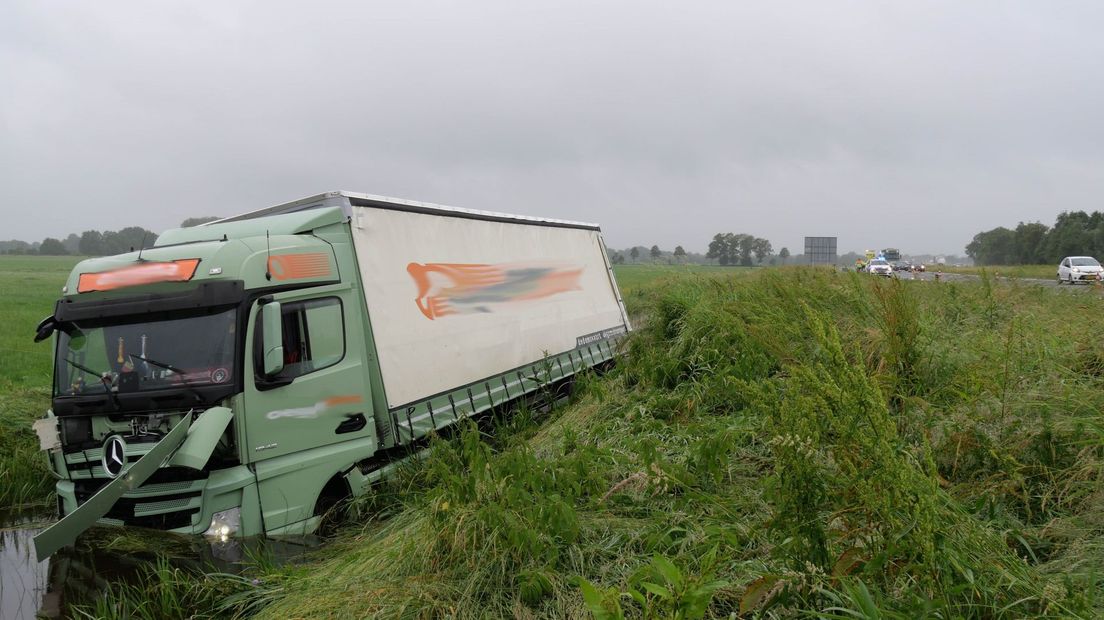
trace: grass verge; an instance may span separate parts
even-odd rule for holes
[[[39,442],[31,426],[36,419],[41,417],[49,405],[49,392],[43,389],[14,386],[5,380],[0,379],[0,430],[0,485],[0,505],[15,511],[49,505],[52,501],[55,479],[48,469],[43,452],[39,451]]]

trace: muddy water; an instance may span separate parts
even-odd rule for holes
[[[265,558],[274,563],[289,561],[318,546],[322,540],[314,536],[287,539],[211,542],[201,537],[186,537],[148,530],[124,530],[120,528],[94,528],[82,535],[75,546],[63,549],[45,561],[37,561],[32,538],[51,523],[47,519],[24,516],[5,519],[0,513],[0,620],[17,620],[39,618],[66,618],[71,616],[70,606],[90,604],[112,584],[136,580],[161,555],[169,558],[173,565],[190,569],[238,573],[245,569],[250,558]]]
[[[48,612],[48,589],[49,563],[36,561],[32,539],[44,525],[36,526],[27,520],[0,528],[0,618],[9,619],[34,618],[39,611]]]

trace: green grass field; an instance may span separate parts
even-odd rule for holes
[[[119,585],[85,612],[100,618],[321,617],[727,618],[731,617],[940,618],[1102,617],[1104,603],[1104,362],[1102,296],[1070,295],[1012,281],[943,282],[884,281],[829,270],[692,268],[628,265],[615,271],[638,323],[620,364],[606,376],[584,378],[574,402],[543,416],[524,411],[488,435],[471,428],[354,505],[353,516],[331,542],[304,563],[281,567],[256,563],[246,577],[188,574],[159,564],[143,583]],[[26,423],[45,406],[48,365],[7,379],[0,419]],[[35,262],[13,262],[0,281],[34,276],[51,291],[22,291],[26,334],[41,316],[29,299],[47,299],[45,314],[60,282],[32,273]],[[0,454],[33,449],[33,434],[0,440]]]
[[[628,296],[642,287],[666,280],[678,279],[689,274],[711,277],[719,277],[752,270],[756,268],[695,265],[623,264],[613,266],[619,288],[624,296]]]
[[[6,381],[16,386],[33,387],[45,387],[49,385],[51,374],[51,356],[50,343],[33,343],[34,329],[40,320],[52,313],[55,301],[61,294],[61,289],[73,267],[80,259],[68,257],[0,256],[0,295],[4,327],[0,334],[0,381]]]
[[[0,315],[3,319],[3,328],[0,332],[0,481],[0,506],[14,506],[49,503],[54,480],[47,471],[35,436],[29,427],[35,418],[41,417],[49,406],[49,389],[52,373],[52,351],[50,342],[33,343],[34,329],[40,320],[50,314],[71,269],[81,259],[74,257],[46,257],[0,256]]]

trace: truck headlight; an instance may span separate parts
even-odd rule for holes
[[[241,519],[241,511],[240,507],[235,507],[230,509],[214,513],[211,520],[209,528],[204,533],[205,536],[216,538],[221,541],[225,541],[230,537],[235,535],[240,531]]]

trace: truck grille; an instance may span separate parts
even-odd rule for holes
[[[161,529],[174,529],[192,526],[193,515],[200,513],[202,492],[206,482],[206,473],[182,468],[166,468],[156,473],[167,472],[162,477],[163,481],[149,481],[137,489],[124,494],[104,516],[101,520],[106,523]],[[74,480],[74,491],[78,506],[84,503],[103,487],[110,480],[104,479]],[[163,480],[175,474],[172,470],[182,470],[202,474],[201,478],[189,480]]]

